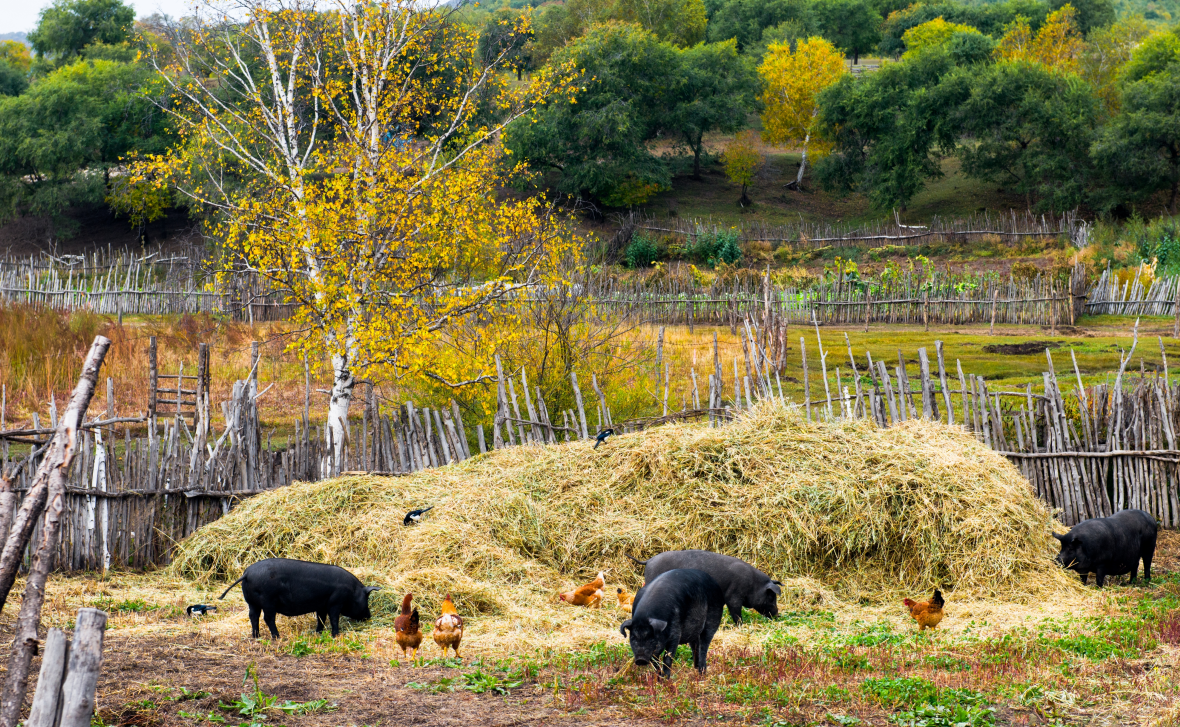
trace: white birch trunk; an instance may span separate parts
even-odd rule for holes
[[[330,398],[328,415],[332,439],[333,453],[337,471],[344,466],[343,457],[346,438],[348,417],[355,381],[350,368],[348,355],[334,354],[332,358],[334,380]]]

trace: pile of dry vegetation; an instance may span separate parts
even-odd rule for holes
[[[787,584],[784,601],[881,601],[939,586],[961,598],[1025,601],[1080,587],[1051,561],[1058,548],[1048,533],[1059,526],[1012,465],[959,429],[920,421],[881,431],[869,422],[808,423],[792,408],[765,405],[730,426],[670,425],[614,439],[596,451],[586,442],[547,447],[517,447],[474,458],[462,464],[399,478],[356,476],[283,488],[251,499],[180,544],[173,572],[201,582],[236,578],[247,564],[272,555],[336,563],[399,594],[412,590],[429,614],[449,591],[467,612],[488,613],[536,626],[554,616],[554,595],[606,568],[608,584],[640,585],[640,570],[624,554],[642,558],[666,549],[701,548],[742,557]],[[422,524],[403,528],[402,519],[409,509],[435,505]]]

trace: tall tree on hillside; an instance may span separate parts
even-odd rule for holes
[[[81,61],[60,68],[31,86],[24,94],[0,100],[0,219],[27,214],[58,216],[73,204],[101,202],[106,195],[110,172],[119,167],[128,156],[163,152],[170,137],[165,115],[148,99],[160,91],[153,86],[154,75],[149,68],[104,60]]]
[[[693,177],[699,179],[701,158],[704,151],[704,136],[712,132],[733,133],[746,125],[746,116],[752,108],[759,79],[748,59],[738,54],[735,41],[731,40],[719,43],[701,44],[680,52],[679,71],[666,125],[680,134],[684,144],[693,154]]]
[[[555,54],[551,62],[583,69],[579,89],[568,97],[556,97],[507,129],[504,140],[514,159],[527,163],[534,171],[559,173],[558,191],[611,206],[639,204],[670,185],[671,173],[665,160],[654,154],[646,145],[666,129],[680,82],[678,49],[633,24],[612,23],[596,26]]]
[[[821,156],[829,149],[829,142],[819,135],[818,115],[819,111],[818,95],[846,73],[843,57],[829,41],[816,37],[798,43],[794,53],[789,46],[772,45],[758,70],[764,81],[765,89],[761,98],[764,108],[762,118],[764,139],[770,143],[797,145],[803,153],[795,181],[787,186],[797,189],[801,185],[810,153]]]
[[[1087,36],[1094,30],[1107,27],[1116,22],[1116,12],[1112,0],[1049,0],[1049,5],[1052,10],[1056,11],[1060,10],[1068,4],[1075,10],[1074,22],[1078,30],[1083,36]]]
[[[1141,15],[1114,23],[1106,27],[1096,29],[1090,33],[1082,53],[1081,65],[1083,77],[1093,83],[1108,113],[1116,113],[1121,105],[1121,96],[1118,82],[1119,77],[1135,50],[1150,34],[1150,28]]]
[[[712,42],[735,39],[738,50],[744,52],[759,42],[765,29],[774,27],[789,21],[797,21],[809,35],[818,31],[812,6],[807,0],[728,0],[719,4],[712,15],[707,28],[707,37]]]
[[[135,177],[165,181],[212,214],[230,262],[253,272],[297,303],[296,329],[307,332],[296,348],[331,358],[333,378],[327,424],[339,458],[345,446],[349,409],[358,375],[427,377],[456,387],[466,383],[449,379],[454,368],[436,341],[452,326],[475,314],[493,320],[508,313],[495,303],[529,286],[554,283],[551,274],[575,241],[538,200],[502,199],[497,193],[517,171],[497,141],[503,128],[551,92],[569,93],[570,70],[536,74],[524,88],[510,85],[502,72],[506,54],[485,63],[477,55],[478,31],[451,22],[449,7],[429,8],[417,2],[335,3],[330,13],[312,1],[241,0],[232,23],[199,14],[167,28],[168,47],[150,49],[161,76],[179,100],[175,115],[184,140],[159,161],[136,168]]]
[[[912,58],[926,49],[946,44],[956,35],[970,34],[983,35],[975,28],[968,25],[948,22],[941,17],[918,25],[906,31],[902,37],[906,47],[903,58]]]
[[[822,93],[819,100],[823,133],[833,144],[833,152],[816,164],[816,176],[823,186],[832,191],[865,193],[877,209],[904,208],[924,186],[927,180],[941,176],[940,156],[953,148],[959,133],[951,113],[966,95],[965,89],[944,86],[944,80],[955,68],[955,38],[974,38],[960,33],[946,45],[932,48],[900,63],[888,64],[876,72],[859,79],[848,75]],[[978,63],[970,53],[963,53],[964,63]]]
[[[996,55],[999,60],[1035,63],[1050,69],[1075,73],[1079,68],[1083,47],[1083,41],[1076,24],[1077,11],[1068,3],[1049,14],[1043,26],[1034,34],[1025,18],[1019,18],[1008,26],[996,49]]]
[[[68,60],[76,56],[87,46],[93,43],[116,44],[127,40],[135,15],[134,9],[119,0],[56,0],[54,4],[42,10],[37,27],[27,37],[38,56],[46,56],[60,60]]]
[[[1108,202],[1143,200],[1162,190],[1168,190],[1168,209],[1171,214],[1176,214],[1180,189],[1180,65],[1173,65],[1163,70],[1152,73],[1127,85],[1122,94],[1122,110],[1103,129],[1092,150],[1097,165],[1109,175],[1108,182],[1116,194]]]
[[[1025,195],[1030,209],[1036,197],[1044,207],[1061,210],[1074,208],[1082,202],[1090,179],[1089,150],[1096,129],[1099,107],[1091,85],[1075,75],[1059,73],[1036,63],[1020,62],[1001,62],[982,70],[969,72],[970,95],[958,107],[956,113],[962,130],[974,142],[958,147],[964,170],[968,175],[1000,183]]]
[[[880,29],[882,18],[868,0],[816,0],[813,6],[821,35],[831,42],[847,56],[851,56],[854,65],[858,63],[860,55],[872,51],[880,41]]]
[[[635,23],[654,34],[657,38],[681,47],[690,47],[705,39],[707,20],[705,5],[702,0],[613,0],[607,19]]]

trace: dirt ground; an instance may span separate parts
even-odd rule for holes
[[[538,649],[537,634],[513,636],[512,627],[470,619],[463,660],[442,660],[427,634],[417,666],[399,659],[388,614],[376,614],[370,623],[346,623],[339,639],[315,638],[310,618],[279,619],[280,642],[253,641],[239,592],[217,602],[219,591],[161,574],[55,576],[48,587],[44,625],[70,628],[78,606],[102,607],[110,613],[94,725],[152,727],[223,725],[277,726],[488,725],[760,724],[769,727],[827,724],[890,725],[901,706],[863,696],[865,683],[926,682],[949,694],[977,692],[996,695],[992,720],[970,725],[1117,724],[1180,725],[1180,683],[1174,671],[1180,656],[1180,532],[1162,532],[1155,562],[1152,591],[1118,584],[1076,603],[999,604],[950,600],[940,630],[919,635],[898,604],[826,604],[832,610],[784,610],[777,621],[723,627],[711,653],[709,680],[701,680],[684,664],[667,683],[629,668],[627,646],[613,626],[625,615],[568,609],[565,623],[554,626],[555,650]],[[1038,623],[1143,623],[1155,617],[1148,646],[1103,657],[1077,658],[1092,649],[1075,630],[1065,636],[1073,654],[1044,647],[1046,636],[1027,637]],[[220,612],[202,619],[185,617],[185,604],[217,603]],[[16,603],[0,616],[0,641],[11,637]],[[581,642],[560,639],[556,632],[572,625],[583,628]],[[826,628],[817,646],[806,641]]]

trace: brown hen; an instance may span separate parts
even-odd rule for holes
[[[396,643],[403,651],[403,657],[416,659],[417,651],[421,643],[423,636],[419,628],[420,622],[419,612],[415,607],[411,613],[410,606],[413,596],[412,592],[404,596],[400,614],[394,621]],[[407,657],[407,652],[413,650],[413,657]]]
[[[903,600],[904,605],[909,609],[911,615],[919,625],[919,631],[927,628],[935,629],[944,616],[944,608],[945,602],[939,589],[935,589],[932,598],[928,601],[916,602],[908,598]]]
[[[604,572],[599,572],[595,580],[573,591],[559,594],[558,599],[575,606],[599,607],[604,595],[602,589],[605,585]]]
[[[447,656],[448,648],[454,648],[456,658],[460,658],[459,649],[463,634],[463,619],[460,617],[449,593],[441,606],[442,615],[436,620],[432,636],[434,640],[442,649],[444,660]]]

